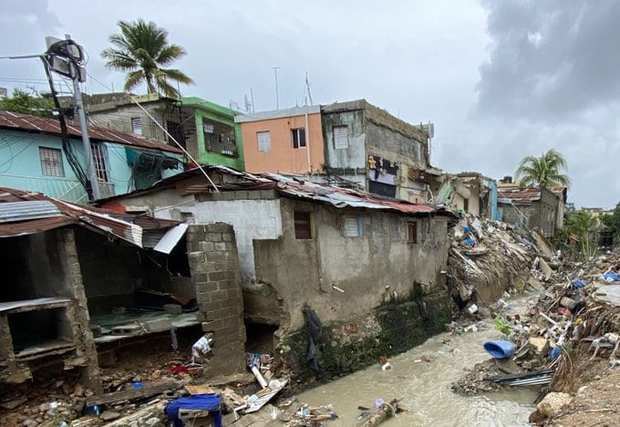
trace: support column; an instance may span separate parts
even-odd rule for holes
[[[198,304],[204,317],[203,328],[204,332],[213,332],[215,340],[213,355],[206,372],[206,376],[224,375],[245,370],[245,328],[243,316],[243,300],[240,279],[239,262],[233,227],[223,223],[216,224],[190,226],[187,236],[189,262]]]
[[[58,231],[58,240],[59,258],[62,263],[67,297],[74,299],[74,305],[69,314],[76,346],[77,359],[65,361],[69,365],[79,366],[82,371],[82,381],[96,392],[101,391],[100,373],[96,348],[93,335],[89,325],[90,320],[85,289],[83,283],[75,239],[74,229],[63,229]]]

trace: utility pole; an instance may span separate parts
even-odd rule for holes
[[[91,187],[92,196],[95,201],[101,197],[98,180],[88,132],[88,125],[82,99],[80,85],[80,76],[81,70],[73,63],[70,64],[72,71],[72,79],[74,91],[74,95],[75,109],[78,114],[80,123],[81,134],[87,165],[87,171]],[[65,35],[66,40],[71,40],[70,34]]]
[[[279,110],[279,97],[278,78],[278,69],[279,71],[280,67],[275,66],[273,67],[272,67],[274,71],[275,89],[276,111],[277,110]]]

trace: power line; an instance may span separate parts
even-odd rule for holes
[[[217,193],[221,192],[217,186],[203,168],[185,148],[153,117],[151,113],[142,106],[133,95],[128,92],[126,92],[132,102],[133,102],[161,129],[168,137],[171,141],[175,143],[180,150],[195,164],[208,181]],[[101,82],[89,73],[87,73],[88,76],[103,87],[111,90],[108,86]]]

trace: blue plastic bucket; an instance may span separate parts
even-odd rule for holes
[[[509,358],[513,356],[515,350],[515,346],[512,342],[504,340],[494,340],[492,341],[488,341],[483,344],[484,348],[493,358],[498,359],[502,359]]]

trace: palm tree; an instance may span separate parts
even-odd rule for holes
[[[124,90],[129,91],[145,82],[149,94],[156,93],[175,98],[180,96],[179,92],[168,82],[172,81],[187,84],[193,83],[192,79],[178,69],[163,68],[186,54],[185,50],[180,46],[168,42],[168,32],[152,22],[147,22],[141,19],[133,22],[119,21],[120,33],[111,35],[109,41],[114,47],[107,48],[101,53],[108,67],[120,71],[127,72]]]
[[[562,155],[554,149],[550,149],[539,157],[533,156],[526,156],[520,163],[515,175],[521,186],[527,186],[536,185],[548,188],[555,185],[568,186],[570,183],[570,178],[561,172],[567,168],[566,161]]]

